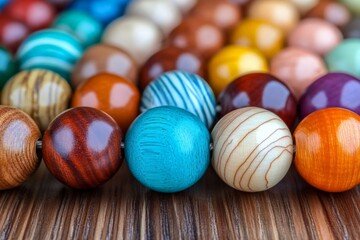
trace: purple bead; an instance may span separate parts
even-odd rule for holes
[[[311,113],[318,110],[331,107],[338,107],[345,108],[360,114],[360,80],[355,77],[348,74],[342,73],[329,73],[321,77],[309,86],[299,101],[300,119],[304,118]]]

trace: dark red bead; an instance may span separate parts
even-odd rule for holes
[[[3,14],[0,14],[0,44],[8,49],[13,52],[17,52],[16,51],[18,47],[22,42],[29,34],[29,30],[27,26],[21,22],[14,19],[13,18]]]
[[[80,189],[92,188],[101,185],[110,179],[118,170],[122,164],[121,153],[121,146],[122,134],[120,129],[114,120],[108,115],[103,112],[96,109],[85,107],[77,107],[64,112],[57,117],[50,125],[44,134],[43,143],[43,158],[46,165],[50,172],[60,181],[70,187]]]
[[[278,79],[271,75],[266,73],[252,73],[240,77],[236,79],[227,86],[220,95],[218,100],[221,107],[221,117],[232,111],[239,108],[251,106],[264,108],[277,114],[287,125],[290,129],[292,127],[296,118],[297,105],[296,100],[292,93],[286,85]]]

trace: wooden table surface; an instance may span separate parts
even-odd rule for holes
[[[14,238],[41,239],[124,239],[157,239],[161,237],[175,239],[239,239],[360,239],[360,187],[347,192],[332,194],[318,191],[303,182],[293,168],[280,184],[268,191],[259,193],[246,193],[233,190],[222,182],[211,168],[203,179],[190,189],[176,194],[163,194],[151,191],[141,186],[129,173],[127,168],[124,164],[118,174],[109,182],[100,188],[87,191],[78,191],[70,189],[57,182],[47,171],[42,164],[36,174],[24,185],[16,189],[0,192],[0,239]]]

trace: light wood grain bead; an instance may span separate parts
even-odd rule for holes
[[[19,108],[31,116],[43,132],[52,120],[60,113],[67,109],[71,94],[71,87],[60,75],[48,70],[34,69],[36,70],[23,71],[14,76],[6,85],[2,93],[1,100],[2,104],[13,106]]]
[[[30,176],[31,176],[38,166],[40,161],[37,157],[36,150],[36,142],[41,136],[40,130],[29,116],[16,108],[4,106],[0,106],[0,190],[10,189],[20,185]]]
[[[267,190],[277,184],[286,174],[291,165],[293,154],[293,145],[291,133],[284,122],[275,114],[262,108],[248,107],[233,111],[226,115],[217,123],[212,132],[212,136],[214,143],[212,162],[213,167],[221,179],[230,186],[241,191],[254,192]]]

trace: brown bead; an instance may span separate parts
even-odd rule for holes
[[[116,47],[103,44],[98,44],[88,49],[84,54],[80,60],[76,65],[73,71],[71,81],[72,86],[75,88],[82,82],[99,73],[110,73],[128,78],[132,82],[136,84],[138,67],[134,59],[127,53],[123,50]]]
[[[196,50],[207,60],[225,45],[225,37],[221,30],[210,22],[200,18],[194,17],[188,17],[178,26],[170,33],[167,44],[169,45]]]
[[[121,153],[121,144],[122,134],[120,129],[114,120],[108,115],[103,112],[96,109],[85,107],[78,107],[64,112],[57,117],[50,125],[44,134],[43,145],[43,158],[46,165],[50,172],[60,181],[70,187],[80,189],[92,188],[101,185],[110,179],[118,170],[122,164]]]
[[[142,92],[149,83],[155,79],[160,75],[168,71],[175,70],[182,70],[186,72],[194,73],[204,78],[206,77],[206,67],[205,63],[203,59],[200,55],[193,51],[188,49],[184,49],[170,46],[171,47],[166,47],[161,50],[153,55],[144,65],[141,70],[139,76],[139,86]]]
[[[25,113],[15,108],[6,106],[0,106],[0,190],[9,189],[20,185],[32,175],[39,165],[40,161],[37,156],[36,151],[36,141],[42,137],[39,129],[33,120]]]
[[[91,78],[87,81],[80,85],[73,95],[72,103],[72,107],[83,106],[92,107],[103,111],[109,114],[117,122],[121,129],[125,132],[139,113],[140,94],[136,86],[124,78],[110,74],[102,73],[104,74],[99,74]]]

